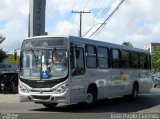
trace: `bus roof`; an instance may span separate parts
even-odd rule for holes
[[[94,40],[90,39],[77,37],[73,36],[71,36],[68,38],[72,41],[75,41],[81,43],[85,43],[86,44],[100,46],[105,47],[118,49],[132,51],[138,52],[149,53],[149,51],[147,50],[137,48],[125,46],[126,45],[121,45],[107,42]]]
[[[83,38],[75,36],[64,36],[66,35],[58,36],[49,36],[45,35],[43,36],[37,36],[26,38],[26,40],[29,39],[27,40],[31,39],[48,38],[53,38],[51,37],[58,38],[63,38],[68,39],[73,42],[81,43],[91,45],[93,45],[105,47],[118,49],[132,51],[138,52],[149,53],[149,51],[147,50],[137,48],[131,47],[126,46],[112,43],[101,41],[100,41],[93,39]]]

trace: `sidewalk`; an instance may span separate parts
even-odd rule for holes
[[[18,103],[19,101],[19,95],[17,94],[0,94],[0,103]]]

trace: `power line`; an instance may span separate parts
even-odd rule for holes
[[[102,16],[102,18],[98,19],[98,22],[97,23],[101,23],[103,21],[103,19],[108,13],[110,9],[111,9],[115,2],[116,2],[116,0],[112,0],[106,5],[106,9],[103,8],[102,12],[100,12],[101,15]],[[105,11],[107,11],[106,13]],[[105,12],[105,13],[104,12]]]
[[[90,38],[91,37],[103,26],[109,19],[116,11],[117,9],[118,11],[119,6],[125,1],[123,0],[117,5],[117,6],[106,19],[103,23],[103,24],[100,25],[95,32],[94,32],[88,37]]]
[[[74,8],[76,1],[77,0],[73,0],[73,2],[72,9],[70,10],[74,9]],[[71,15],[72,17],[71,12],[69,16],[67,19],[69,22],[71,19]],[[64,26],[63,33],[65,34],[66,27],[66,23]]]
[[[89,0],[88,0],[86,4],[83,9],[84,12],[87,7],[89,3]]]
[[[0,33],[0,45],[6,38],[7,37],[3,37]]]
[[[103,24],[104,25],[106,23],[102,23],[100,19],[96,24],[92,25],[94,26],[92,27],[87,31],[83,37],[85,36],[97,25]],[[115,2],[117,0],[111,0],[107,5],[107,7],[105,7],[109,10]],[[100,13],[104,13],[106,9],[103,8],[102,12]],[[104,3],[108,0],[105,0],[103,4],[106,4]],[[104,16],[105,16],[106,12],[104,15],[101,16]],[[108,12],[107,11],[107,13],[108,13]],[[102,17],[102,18],[103,18],[104,17]]]
[[[98,23],[96,24],[89,29],[83,36],[84,38],[95,26],[99,25],[104,24],[106,23]]]
[[[96,3],[100,3],[101,5],[102,0],[95,0],[95,1],[91,3],[93,4],[89,4],[88,2],[88,10],[91,11],[89,10],[94,9],[95,5],[97,6],[99,5]],[[83,17],[84,19],[86,17],[86,13]],[[85,11],[87,9],[87,5],[86,8],[82,11]],[[89,0],[88,1],[89,3]],[[105,1],[106,1],[107,0],[105,0]],[[101,2],[99,2],[99,1],[100,1]]]
[[[79,36],[82,37],[82,14],[86,13],[90,13],[91,12],[79,11],[72,11],[72,13],[79,13],[80,15],[80,27]]]
[[[103,19],[103,17],[105,16],[105,14],[107,14],[109,9],[111,9],[115,2],[116,2],[116,0],[111,0],[107,5],[106,9],[103,9],[103,11],[101,12],[102,14],[101,15],[103,16],[102,18]],[[107,12],[106,13],[104,13],[107,10]],[[104,14],[103,13],[104,13]]]

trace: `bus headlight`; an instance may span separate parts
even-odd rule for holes
[[[20,85],[19,87],[21,92],[24,93],[28,93],[28,91],[26,87],[21,84]]]
[[[63,93],[68,89],[68,84],[64,84],[60,86],[55,92],[56,94]]]

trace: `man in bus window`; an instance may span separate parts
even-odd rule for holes
[[[66,66],[67,64],[67,60],[65,54],[61,54],[59,55],[55,53],[54,52],[52,59],[53,64],[60,64]]]
[[[53,60],[52,58],[53,64],[61,63],[59,62],[61,62],[61,57],[54,53],[53,56]]]

